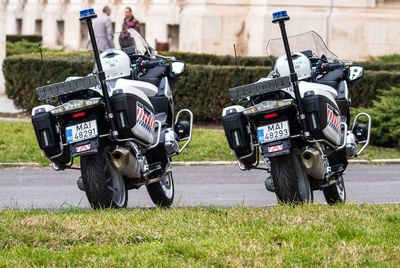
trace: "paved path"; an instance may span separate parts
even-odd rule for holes
[[[266,175],[266,171],[256,170],[243,172],[234,166],[217,166],[213,167],[174,167],[174,174],[176,191],[174,203],[179,206],[197,206],[201,205],[228,206],[244,205],[249,206],[259,206],[276,204],[276,199],[274,194],[266,191],[263,183]],[[26,168],[8,169],[0,169],[0,207],[41,208],[76,207],[89,207],[85,194],[76,187],[76,180],[79,175],[79,171],[73,170],[58,172],[48,168]],[[400,165],[375,166],[371,165],[350,165],[345,176],[345,180],[349,202],[375,203],[388,202],[400,203]],[[129,191],[129,207],[145,207],[153,205],[147,194],[145,187],[141,189]],[[322,193],[318,191],[315,195],[316,202],[325,202]]]
[[[7,96],[3,94],[0,94],[0,113],[12,113],[10,114],[19,113],[23,111],[15,107],[12,100],[7,98]]]

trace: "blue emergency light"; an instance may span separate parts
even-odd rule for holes
[[[96,18],[98,16],[95,13],[94,9],[92,8],[88,9],[82,10],[80,12],[80,20],[84,20],[92,18]]]
[[[281,11],[275,12],[273,14],[273,18],[272,22],[275,23],[280,22],[278,21],[283,21],[288,20],[291,18],[287,15],[287,11],[285,10]]]

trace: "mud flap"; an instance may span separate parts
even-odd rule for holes
[[[86,155],[94,154],[98,153],[99,143],[99,139],[97,138],[89,140],[82,141],[74,144],[72,144],[70,145],[72,157],[76,157]]]
[[[290,152],[291,145],[290,138],[286,139],[263,144],[260,145],[261,149],[261,152],[264,158],[273,157],[275,156],[289,154]]]

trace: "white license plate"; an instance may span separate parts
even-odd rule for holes
[[[94,138],[98,136],[97,125],[96,119],[91,121],[89,121],[74,125],[66,127],[66,132],[67,142],[69,143],[73,143]]]
[[[288,121],[284,121],[276,123],[275,123],[260,127],[258,127],[258,140],[259,144],[271,142],[273,141],[285,139],[290,137],[290,134]]]

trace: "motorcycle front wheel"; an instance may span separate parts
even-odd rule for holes
[[[339,203],[344,203],[346,200],[346,191],[343,176],[340,176],[335,183],[327,187],[323,188],[323,193],[327,202],[329,205],[333,205]]]
[[[124,177],[117,171],[112,166],[108,158],[110,147],[103,148],[99,148],[99,153],[80,157],[82,179],[86,195],[91,206],[96,209],[107,208],[126,208],[128,200],[128,195]]]
[[[164,173],[160,176],[160,180],[151,184],[147,185],[146,186],[148,192],[154,204],[158,206],[163,208],[167,208],[171,206],[173,202],[174,196],[174,182],[172,174],[172,171],[168,171]]]
[[[271,166],[271,173],[275,190],[276,195],[279,202],[286,203],[301,203],[303,202],[308,203],[312,202],[313,196],[310,183],[309,178],[301,164],[298,156],[295,152],[291,151],[289,154],[273,157],[270,158]]]

